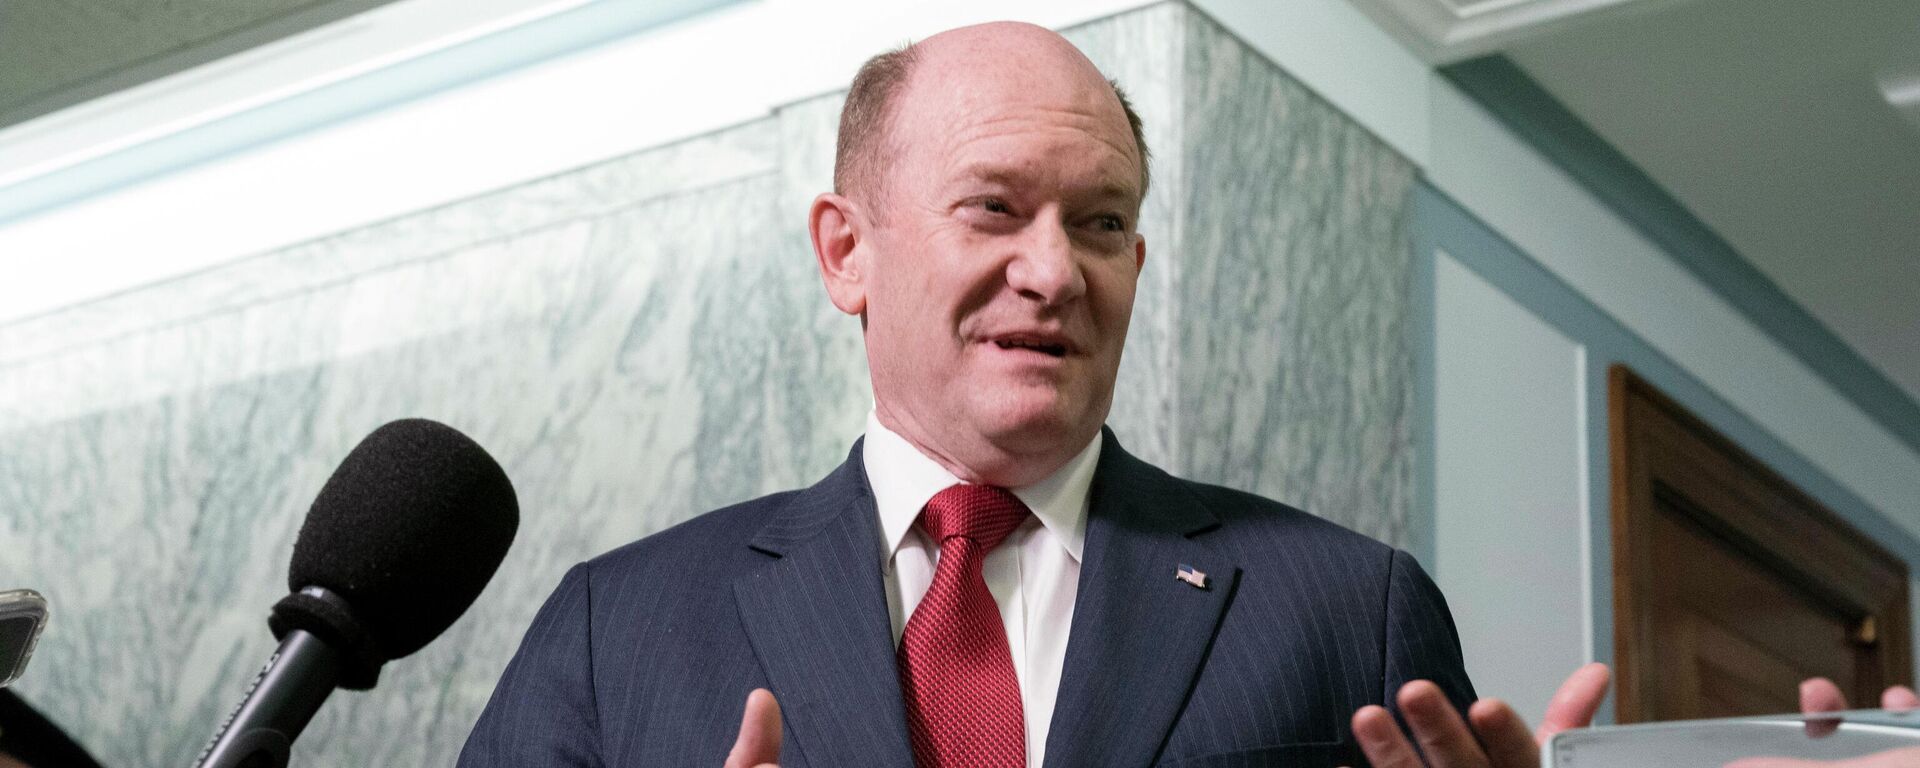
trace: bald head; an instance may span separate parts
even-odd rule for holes
[[[855,77],[841,113],[834,176],[835,192],[852,197],[876,201],[886,190],[886,169],[894,165],[904,148],[898,127],[902,113],[918,117],[974,108],[988,102],[1022,101],[1037,109],[1073,108],[1105,122],[1129,145],[1123,149],[1138,164],[1138,194],[1144,196],[1149,181],[1148,158],[1142,123],[1118,84],[1105,78],[1087,57],[1059,34],[1037,25],[1015,22],[996,22],[950,30],[868,60]]]

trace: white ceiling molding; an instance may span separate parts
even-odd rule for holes
[[[671,21],[738,0],[400,0],[384,6],[0,130],[0,227],[91,197],[454,88],[581,52]]]
[[[586,0],[404,0],[276,40],[186,70],[0,129],[0,187],[5,187],[272,103],[584,4]]]
[[[1686,0],[1350,0],[1356,6],[1394,34],[1430,64],[1443,65],[1491,53],[1521,39],[1560,30],[1571,24],[1610,12],[1626,10],[1639,11],[1666,6]]]
[[[11,4],[0,34],[8,43],[0,46],[0,126],[16,124],[314,29],[387,4],[390,0],[250,0],[239,7],[227,0],[171,0],[139,3],[37,2]]]

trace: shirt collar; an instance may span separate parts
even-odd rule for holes
[[[896,553],[925,505],[936,493],[960,482],[953,474],[882,424],[870,410],[862,453],[864,467],[877,506],[888,559]],[[1031,485],[1010,489],[1035,515],[1057,543],[1064,547],[1077,563],[1081,560],[1091,483],[1103,442],[1098,434],[1080,452],[1054,473]]]

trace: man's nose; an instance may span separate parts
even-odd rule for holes
[[[1084,276],[1077,260],[1071,237],[1062,222],[1038,216],[1027,227],[1019,251],[1007,266],[1008,284],[1019,293],[1048,305],[1057,305],[1072,301],[1082,295],[1086,289]]]

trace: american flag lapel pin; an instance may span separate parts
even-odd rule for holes
[[[1208,578],[1206,574],[1186,564],[1179,564],[1176,573],[1176,578],[1198,589],[1208,589]]]

